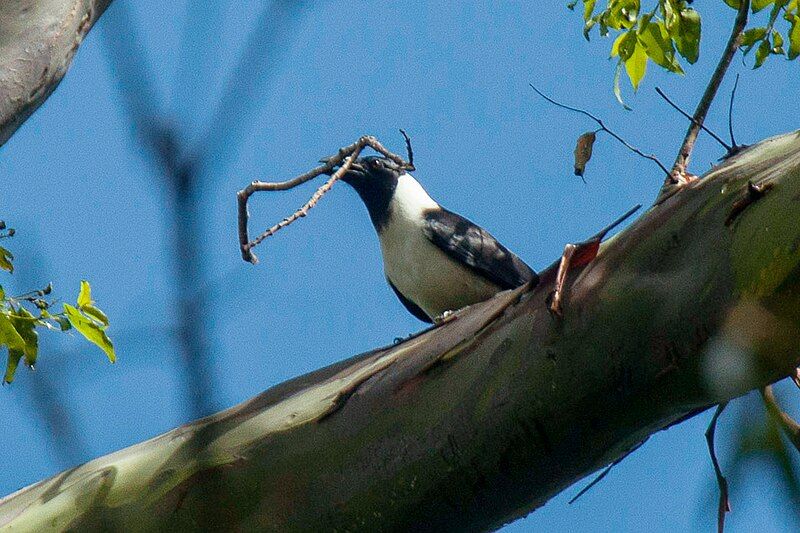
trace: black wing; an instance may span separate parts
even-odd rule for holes
[[[454,260],[469,267],[475,272],[502,289],[510,289],[518,287],[530,281],[538,282],[538,276],[527,264],[497,241],[492,235],[462,216],[443,209],[436,209],[426,212],[424,231],[428,239]]]
[[[410,313],[420,320],[427,323],[433,323],[433,320],[418,306],[412,301],[405,297],[387,277],[388,283],[400,301]]]

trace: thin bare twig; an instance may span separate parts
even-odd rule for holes
[[[622,456],[614,461],[605,468],[588,484],[576,494],[573,498],[569,500],[568,504],[572,504],[585,494],[603,479],[604,479],[613,468],[642,446],[645,441],[643,441],[629,450]]]
[[[408,161],[407,164],[410,170],[415,170],[414,163],[414,156],[411,142],[410,138],[404,129],[399,129],[400,132],[404,138],[406,145]]]
[[[593,480],[577,493],[573,498],[569,500],[568,504],[572,504],[591,489],[605,477],[617,463],[617,461],[615,461],[602,470]]]
[[[310,209],[314,207],[321,197],[329,191],[333,184],[346,174],[364,148],[369,147],[406,169],[413,170],[413,165],[386,149],[374,136],[363,136],[354,143],[339,150],[336,155],[323,159],[325,163],[297,177],[281,182],[269,182],[255,181],[237,193],[238,213],[238,228],[241,254],[244,260],[256,264],[258,259],[252,252],[252,248],[282,228],[287,226],[296,220],[305,216]],[[249,199],[255,192],[268,191],[281,191],[291,189],[318,176],[332,173],[331,177],[316,191],[309,201],[291,215],[268,229],[251,241],[248,234],[248,221],[249,215],[247,205]]]
[[[735,142],[734,131],[732,121],[732,115],[736,91],[738,86],[740,75],[737,73],[732,91],[730,96],[729,107],[728,125],[732,148],[728,151],[734,151],[739,145]]]
[[[718,508],[718,533],[723,533],[724,529],[725,514],[730,511],[728,482],[722,473],[716,454],[714,442],[716,427],[719,418],[728,403],[727,401],[719,404],[710,422],[705,434],[706,440],[720,492]]]
[[[778,403],[771,386],[768,386],[761,390],[761,394],[769,415],[776,421],[794,447],[800,452],[800,425],[785,412],[781,408]]]
[[[656,91],[669,105],[675,109],[686,118],[695,123],[696,119],[683,110],[675,103],[658,87],[655,87]],[[717,135],[703,124],[699,122],[695,124],[705,131],[710,135],[729,152],[734,148],[725,142]]]
[[[299,218],[305,217],[310,209],[314,207],[322,196],[328,192],[335,182],[347,173],[360,154],[362,147],[358,146],[351,155],[346,158],[343,165],[337,170],[332,175],[323,185],[319,187],[308,201],[291,215],[285,218],[268,229],[255,238],[249,245],[251,248],[261,243],[264,239],[273,235],[279,230],[289,225]]]
[[[720,85],[736,51],[740,47],[741,36],[747,22],[750,0],[741,0],[732,31],[729,39],[717,66],[694,113],[692,122],[689,127],[680,148],[672,169],[668,174],[662,190],[676,184],[685,183],[688,164],[699,132]]]
[[[529,83],[530,87],[538,94],[547,101],[561,108],[582,114],[596,122],[601,129],[597,131],[604,131],[613,137],[631,151],[644,158],[654,162],[668,175],[670,171],[660,161],[655,155],[645,153],[630,144],[617,134],[608,128],[601,119],[590,113],[582,109],[569,106],[556,101],[544,94],[532,84]]]

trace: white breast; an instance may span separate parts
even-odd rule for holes
[[[489,298],[498,292],[499,288],[452,259],[430,241],[423,232],[425,210],[440,207],[410,174],[404,174],[399,178],[398,185],[389,207],[389,218],[379,234],[386,276],[399,291],[434,318],[449,310],[455,310]]]

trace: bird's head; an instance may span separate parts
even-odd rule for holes
[[[362,187],[372,188],[376,187],[383,188],[385,185],[395,183],[399,177],[404,171],[398,164],[388,158],[375,156],[367,156],[357,159],[351,166],[349,170],[342,178],[343,181],[349,184],[358,190]]]
[[[367,207],[371,218],[376,227],[380,227],[386,218],[389,204],[398,184],[398,180],[406,171],[395,162],[387,158],[375,156],[366,156],[356,160],[341,180],[353,187]]]

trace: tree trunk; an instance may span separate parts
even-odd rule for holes
[[[4,144],[22,124],[44,101],[55,89],[65,74],[75,53],[88,31],[108,6],[112,0],[0,0],[0,147]]]
[[[369,352],[277,386],[246,403],[68,471],[0,500],[0,528],[19,530],[114,528],[152,530],[208,529],[293,531],[484,530],[498,527],[533,510],[577,480],[627,453],[654,433],[691,414],[789,375],[800,360],[800,132],[766,140],[734,157],[645,214],[630,227],[603,245],[596,261],[569,275],[562,319],[550,315],[545,301],[553,288],[554,267],[545,270],[538,288],[510,291],[456,314],[455,319],[394,346]],[[761,199],[746,201],[748,180],[771,188]]]

